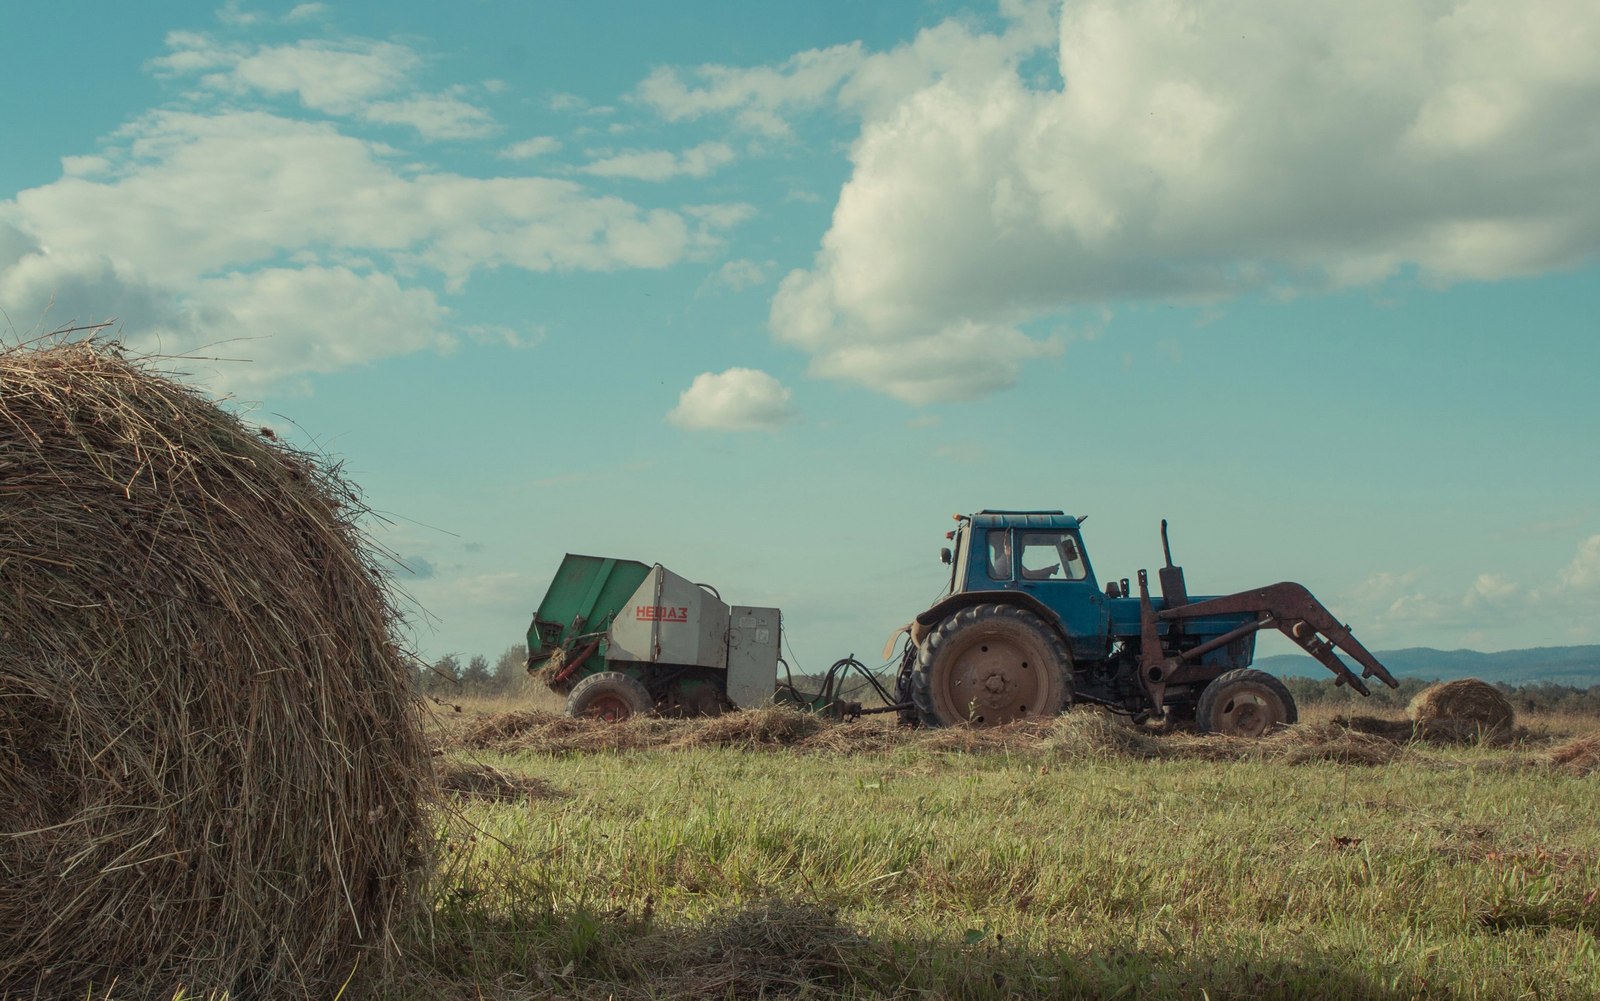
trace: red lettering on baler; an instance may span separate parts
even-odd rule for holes
[[[688,606],[670,606],[638,605],[635,610],[636,619],[642,621],[687,622]]]

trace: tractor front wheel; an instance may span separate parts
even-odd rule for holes
[[[617,722],[650,712],[654,706],[654,701],[642,683],[621,672],[606,671],[593,674],[575,684],[567,699],[565,709],[567,716],[594,718],[609,722]]]
[[[1278,678],[1257,669],[1242,668],[1226,672],[1210,682],[1202,692],[1196,705],[1196,721],[1201,732],[1253,738],[1258,738],[1283,725],[1298,722],[1297,708],[1290,692]]]
[[[1036,615],[1024,609],[1006,605],[992,604],[961,609],[934,628],[921,646],[911,677],[911,694],[922,724],[930,727],[962,724],[997,725],[1023,718],[1058,715],[1072,698],[1071,658],[1059,635]]]

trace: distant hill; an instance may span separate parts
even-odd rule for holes
[[[1582,688],[1600,685],[1600,645],[1548,647],[1486,653],[1469,650],[1442,651],[1428,647],[1374,652],[1377,657],[1394,675],[1444,680],[1472,677],[1493,683],[1512,685],[1554,684]],[[1254,666],[1273,674],[1318,677],[1332,677],[1318,661],[1306,655],[1280,654],[1257,659]],[[1361,669],[1347,656],[1345,660],[1359,675]]]

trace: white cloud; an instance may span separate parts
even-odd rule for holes
[[[342,134],[333,127],[253,111],[216,115],[164,112],[136,120],[112,138],[92,176],[71,174],[0,203],[0,304],[18,323],[35,322],[54,301],[50,322],[118,317],[130,331],[148,331],[169,354],[228,339],[256,364],[222,368],[221,380],[236,388],[450,342],[452,320],[429,282],[458,290],[474,272],[504,266],[536,271],[664,267],[715,245],[716,221],[594,196],[574,182],[539,178],[478,178],[397,165],[394,150]]]
[[[284,17],[285,23],[294,23],[318,19],[327,15],[330,10],[325,3],[301,3],[291,9]]]
[[[455,97],[434,95],[409,98],[404,100],[373,102],[362,109],[362,117],[367,121],[380,124],[403,125],[414,128],[424,140],[440,140],[479,138],[493,134],[497,127],[492,117],[484,110]]]
[[[773,430],[794,420],[796,416],[790,404],[792,392],[770,375],[762,371],[735,367],[716,374],[707,372],[697,375],[690,387],[682,392],[677,405],[667,416],[678,427],[693,430],[721,430],[730,431]]]
[[[741,258],[725,262],[713,276],[711,283],[725,287],[737,292],[764,284],[769,280],[769,270],[774,262],[759,262]]]
[[[1586,592],[1600,589],[1600,533],[1589,537],[1580,543],[1573,559],[1560,573],[1560,586],[1562,590],[1572,592]]]
[[[559,151],[562,147],[562,143],[553,137],[539,136],[515,143],[500,151],[497,155],[503,159],[520,160],[535,159]]]
[[[1520,585],[1500,575],[1491,573],[1483,573],[1478,576],[1463,599],[1463,606],[1470,611],[1481,612],[1503,607],[1520,594]]]
[[[1037,8],[1028,7],[1005,33],[984,36],[950,22],[923,32],[913,44],[880,56],[831,49],[761,75],[714,67],[653,73],[640,94],[672,118],[725,112],[754,122],[827,99],[860,110],[865,122],[851,153],[853,169],[812,267],[785,278],[770,313],[775,337],[813,352],[815,371],[917,402],[977,395],[1008,385],[1018,366],[1053,349],[1023,333],[1029,321],[1078,306],[1136,298],[1202,303],[1253,291],[1305,292],[1381,281],[1406,271],[1432,283],[1498,279],[1576,265],[1600,248],[1600,202],[1589,194],[1600,168],[1600,147],[1579,127],[1600,103],[1600,60],[1592,0],[1558,0],[1532,8],[1474,0],[1402,6],[1376,0],[1308,7],[1265,0],[1137,0],[1069,5],[1060,18],[1058,84],[1022,79],[1021,60],[1037,36]]]
[[[884,53],[870,53],[859,41],[798,53],[777,67],[736,67],[709,64],[691,68],[657,67],[637,88],[634,97],[670,121],[692,120],[711,115],[729,115],[741,128],[776,139],[792,136],[791,118],[799,113],[837,106],[871,118],[887,115],[900,100],[937,80],[952,76],[982,81],[1007,68],[1020,57],[1050,42],[1054,31],[1050,0],[1002,0],[998,7],[1005,25],[1000,33],[978,33],[961,20],[951,19],[919,32],[913,40]]]
[[[363,42],[341,47],[322,42],[302,42],[293,45],[263,48],[240,60],[228,75],[211,78],[211,82],[238,91],[253,89],[269,95],[294,94],[308,108],[338,114],[352,114],[364,101],[399,90],[421,62],[416,53],[407,47],[387,42]]]
[[[634,151],[609,156],[596,160],[583,168],[584,172],[597,176],[629,178],[646,181],[663,181],[678,177],[702,178],[733,161],[735,157],[732,148],[721,142],[708,142],[679,153],[664,150]]]
[[[338,41],[306,40],[284,45],[252,47],[239,43],[225,43],[198,32],[172,32],[167,38],[169,53],[149,63],[157,73],[174,77],[199,75],[202,87],[224,94],[293,98],[306,108],[331,115],[355,118],[372,124],[409,126],[426,140],[478,138],[494,133],[496,126],[490,113],[464,99],[459,87],[452,93],[436,94],[417,91],[412,79],[423,64],[422,56],[412,48],[394,42],[360,39]]]
[[[860,67],[864,55],[859,42],[825,49],[807,51],[791,57],[782,67],[750,69],[708,65],[684,73],[669,67],[656,68],[638,88],[637,97],[670,121],[692,120],[713,113],[731,113],[742,127],[771,136],[787,136],[791,130],[782,113],[792,107],[816,107],[831,99],[834,91]]]

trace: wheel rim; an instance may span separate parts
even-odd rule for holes
[[[607,722],[617,722],[629,718],[633,713],[631,705],[619,695],[604,692],[593,699],[583,713],[584,717],[595,718]]]
[[[1229,735],[1255,738],[1261,736],[1276,723],[1281,722],[1281,714],[1273,701],[1255,691],[1240,691],[1229,695],[1220,702],[1215,714],[1216,731]]]
[[[935,680],[935,696],[946,706],[950,718],[988,725],[1001,724],[1037,714],[1045,696],[1042,673],[1046,668],[1046,658],[1034,646],[1002,635],[988,634],[974,637],[948,656],[948,666]]]

